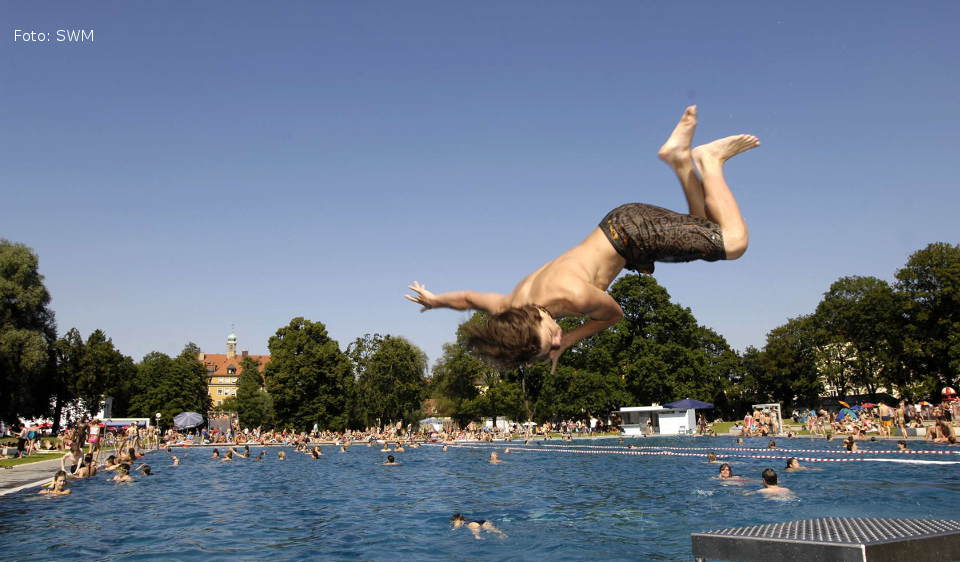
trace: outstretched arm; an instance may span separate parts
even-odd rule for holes
[[[415,292],[415,296],[404,295],[406,299],[416,303],[422,305],[421,312],[435,308],[449,308],[457,310],[481,310],[491,313],[497,313],[506,308],[506,296],[494,293],[480,293],[472,291],[459,291],[435,295],[415,280],[408,288]]]
[[[555,373],[559,357],[568,349],[581,340],[592,336],[614,325],[623,318],[623,313],[618,303],[606,292],[597,289],[589,295],[582,310],[589,318],[586,322],[574,329],[564,333],[561,339],[561,344],[558,349],[551,351],[549,358],[552,363],[552,373]]]

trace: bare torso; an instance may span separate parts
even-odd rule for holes
[[[626,264],[626,260],[620,256],[600,229],[596,228],[581,243],[542,266],[521,280],[506,298],[506,306],[515,308],[532,303],[547,308],[554,317],[584,315],[587,311],[587,303],[595,294],[597,290],[604,293]]]

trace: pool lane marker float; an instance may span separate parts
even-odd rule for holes
[[[954,455],[960,454],[960,451],[928,450],[861,450],[853,451],[843,450],[807,449],[786,449],[778,447],[774,449],[739,447],[683,447],[661,446],[637,446],[633,447],[619,446],[575,445],[573,447],[584,449],[588,448],[601,449],[641,449],[695,451],[742,451],[746,452],[753,451],[757,452],[774,450],[784,452],[824,453],[829,454],[932,454]],[[566,445],[543,444],[542,447],[571,447]]]
[[[703,453],[684,453],[672,451],[598,450],[583,450],[572,448],[531,448],[530,447],[508,447],[510,451],[549,452],[584,454],[610,454],[634,456],[682,456],[703,458]],[[960,464],[960,461],[940,461],[909,459],[844,458],[794,457],[799,460],[807,462],[885,462],[915,464]],[[750,455],[726,453],[719,453],[717,458],[773,459],[785,460],[792,457],[777,455]],[[490,446],[470,445],[448,445],[455,448],[482,450],[490,450]]]

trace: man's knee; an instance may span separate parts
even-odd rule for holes
[[[724,232],[724,248],[727,261],[728,260],[735,260],[742,256],[746,251],[748,247],[748,236],[746,232],[740,233],[730,233]]]

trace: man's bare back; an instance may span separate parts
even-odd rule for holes
[[[639,216],[626,216],[624,225],[630,231],[621,236],[614,227],[596,228],[578,245],[525,276],[508,295],[463,291],[434,295],[416,280],[409,287],[415,294],[404,297],[422,306],[421,312],[434,308],[472,309],[485,311],[491,315],[486,328],[473,328],[470,344],[482,355],[502,364],[518,364],[534,359],[550,359],[555,367],[559,356],[575,343],[617,323],[624,316],[619,304],[605,291],[625,266],[643,273],[652,273],[652,263],[662,254],[665,261],[736,259],[745,252],[747,241],[746,226],[722,173],[722,165],[728,158],[760,145],[752,135],[734,135],[691,149],[691,144],[696,125],[696,106],[690,106],[658,154],[675,171],[683,186],[691,214],[683,215],[652,206],[626,205],[609,214],[626,208]],[[568,316],[586,316],[588,321],[565,334],[555,320]],[[717,250],[684,247],[703,238],[712,238]],[[664,252],[648,251],[663,237],[675,244]],[[629,252],[644,259],[630,262],[627,256]],[[646,208],[652,210],[652,218],[640,216]],[[664,237],[658,228],[673,228]],[[700,229],[692,235],[681,229]]]

